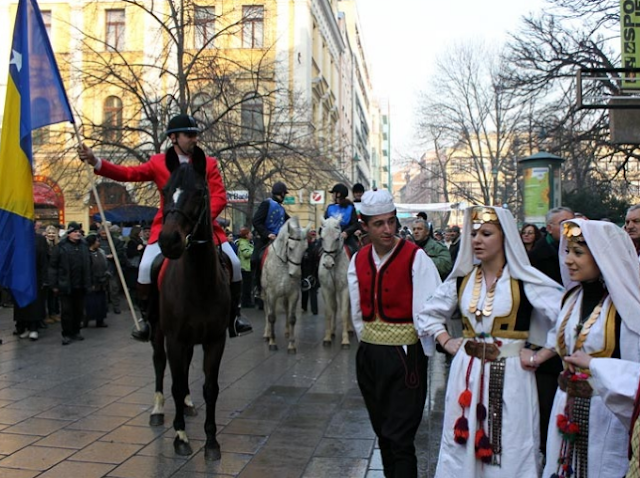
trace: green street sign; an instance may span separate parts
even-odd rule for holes
[[[286,196],[284,200],[283,204],[288,205],[296,204],[295,203],[295,197],[293,196]]]

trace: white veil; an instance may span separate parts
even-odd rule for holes
[[[576,218],[565,221],[577,224],[581,229],[584,239],[600,270],[607,288],[618,313],[629,329],[640,335],[640,269],[636,252],[632,241],[626,232],[611,222],[580,219]],[[578,284],[570,280],[567,266],[563,263],[566,257],[567,239],[563,233],[560,240],[560,263],[562,278],[567,290]]]
[[[509,210],[499,207],[483,206],[495,210],[498,217],[504,236],[504,245],[505,255],[511,277],[523,282],[527,298],[534,308],[531,319],[530,336],[529,341],[540,346],[545,344],[547,331],[553,326],[558,315],[564,290],[561,286],[531,265],[526,251],[523,244],[514,218]],[[465,209],[463,228],[463,234],[461,238],[458,256],[449,278],[461,277],[466,276],[477,262],[473,254],[470,232],[473,228],[471,217],[473,207]],[[549,303],[554,304],[553,308],[554,312],[549,311]],[[542,314],[542,310],[548,311]]]

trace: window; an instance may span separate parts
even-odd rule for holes
[[[241,108],[241,125],[242,131],[241,135],[243,140],[247,141],[256,140],[262,140],[264,136],[263,100],[254,93],[249,93],[243,98],[243,102]]]
[[[48,37],[51,39],[52,18],[52,14],[51,10],[42,10],[41,12],[43,21],[44,23],[45,29],[47,32]]]
[[[215,35],[214,31],[215,13],[215,7],[209,7],[195,6],[195,38],[194,45],[196,49],[204,49],[202,48],[210,49],[214,47],[213,42]]]
[[[107,49],[118,51],[122,50],[124,46],[125,18],[125,9],[110,9],[106,11],[106,17],[105,40]]]
[[[243,11],[242,44],[243,48],[262,48],[264,41],[264,6],[243,6]]]
[[[212,108],[212,100],[210,95],[206,93],[198,93],[193,97],[192,102],[192,106],[191,108],[193,117],[197,120],[201,128],[205,127],[210,124],[211,120],[211,116],[210,112]]]
[[[123,108],[121,99],[115,96],[108,96],[104,103],[104,121],[103,119],[104,137],[105,141],[119,141],[122,137],[123,115]]]
[[[39,117],[37,121],[39,125],[50,121],[50,105],[48,100],[39,96],[33,102],[32,111],[35,111]],[[41,146],[46,144],[49,142],[50,134],[49,126],[45,126],[34,130],[32,136],[32,144],[35,146]]]

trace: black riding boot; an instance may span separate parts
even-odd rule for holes
[[[151,332],[148,320],[149,314],[149,296],[151,288],[151,284],[143,284],[137,283],[138,301],[137,299],[140,315],[138,322],[139,330],[135,325],[130,335],[136,340],[143,342],[149,342]]]
[[[231,283],[231,307],[228,330],[230,339],[231,338],[247,334],[253,331],[251,324],[240,314],[240,306],[242,291],[242,281],[241,281]]]

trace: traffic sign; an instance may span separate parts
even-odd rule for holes
[[[315,190],[311,192],[310,197],[310,204],[324,204],[325,202],[325,191],[323,190]]]

